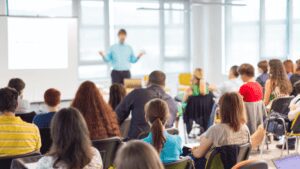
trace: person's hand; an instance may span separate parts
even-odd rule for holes
[[[105,52],[104,51],[100,51],[98,52],[100,56],[104,57],[105,56]]]
[[[139,53],[137,57],[140,58],[145,55],[144,54],[142,51],[141,53]]]
[[[194,147],[191,149],[191,153],[194,157],[198,158],[199,157],[198,150],[199,147],[197,146],[198,147]]]

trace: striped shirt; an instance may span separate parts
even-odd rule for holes
[[[3,156],[11,156],[25,154],[30,153],[35,151],[39,151],[39,150],[41,146],[41,140],[38,128],[33,124],[27,123],[23,121],[22,121],[20,117],[10,116],[6,116],[2,115],[1,117],[0,115],[0,157]]]
[[[132,63],[136,63],[138,61],[138,57],[135,56],[131,46],[124,44],[119,43],[110,47],[109,51],[105,57],[104,56],[104,61],[107,62],[111,63],[113,70],[121,71],[125,71],[130,70],[131,65]]]

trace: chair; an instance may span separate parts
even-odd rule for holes
[[[237,159],[237,162],[240,162],[248,159],[251,151],[251,143],[245,143],[247,144],[243,144],[239,146],[239,151]]]
[[[178,77],[178,82],[179,84],[178,91],[185,91],[185,89],[187,89],[190,85],[191,87],[191,82],[192,74],[190,73],[180,73]]]
[[[183,114],[183,118],[186,125],[187,131],[188,135],[192,129],[192,124],[194,120],[197,124],[198,124],[206,131],[208,127],[208,124],[212,110],[214,103],[213,94],[211,93],[207,94],[209,95],[201,96],[203,95],[195,96],[190,96],[187,101],[187,105]]]
[[[127,89],[132,89],[141,88],[142,86],[142,80],[140,79],[124,79],[124,87]]]
[[[299,145],[300,129],[300,112],[297,117],[293,121],[290,129],[292,129],[284,135],[284,140],[283,145],[286,144],[288,154],[289,154],[288,143],[288,139],[294,137],[296,137],[296,148],[297,154],[299,149]],[[282,146],[281,157],[283,154],[284,146]]]
[[[30,123],[32,123],[34,117],[35,117],[36,114],[33,110],[33,112],[21,114],[17,114],[15,115],[19,117],[24,121]]]
[[[273,101],[271,107],[271,111],[279,113],[284,115],[288,115],[289,111],[290,111],[289,106],[289,105],[291,101],[294,97],[292,96],[288,96],[290,97],[281,97],[274,100]]]
[[[97,140],[92,141],[93,146],[98,149],[101,155],[104,167],[104,169],[108,169],[109,167],[113,165],[114,161],[117,151],[122,144],[121,138],[117,137],[114,137],[105,139]]]
[[[243,161],[235,165],[232,169],[268,169],[268,165],[266,161],[262,160],[245,160],[247,161]]]
[[[235,151],[236,153],[236,157],[235,164],[229,166],[230,168],[237,163],[248,159],[251,151],[251,144],[249,143],[244,143],[246,144],[236,145],[231,145],[219,147],[214,148],[211,153],[208,159],[207,160],[205,169],[216,169],[216,167],[219,169],[226,169],[226,167],[229,163],[229,161],[226,161],[227,164],[225,165],[222,161],[221,153],[222,149],[226,151],[225,152],[229,153],[229,152],[234,154]],[[226,156],[231,156],[228,154],[226,154]]]
[[[165,130],[167,131],[167,132],[172,135],[179,135],[179,130],[176,128],[169,128]]]
[[[0,157],[0,165],[1,169],[9,169],[11,166],[12,160],[16,158],[19,158],[31,156],[40,155],[40,153],[34,152],[30,153],[28,153],[26,154],[13,156],[5,157]]]
[[[41,141],[42,145],[40,150],[41,154],[44,154],[48,152],[49,151],[52,144],[52,141],[50,132],[50,128],[41,128],[40,130],[39,128],[41,139]]]
[[[193,160],[189,157],[185,157],[175,162],[164,164],[165,168],[166,169],[195,169]]]
[[[256,131],[259,125],[263,124],[263,119],[266,115],[267,113],[266,108],[262,100],[257,102],[244,102],[246,112],[248,121],[247,124],[248,127],[251,135]]]
[[[30,156],[26,157],[18,158],[12,160],[11,167],[9,168],[14,169],[29,169],[34,167],[32,166],[28,166],[28,164],[35,165],[33,164],[37,164],[38,160],[44,156],[40,155],[36,155],[34,156]]]

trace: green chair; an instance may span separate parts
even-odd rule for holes
[[[183,157],[183,158],[175,162],[164,164],[165,168],[166,169],[195,169],[193,160],[189,157]]]

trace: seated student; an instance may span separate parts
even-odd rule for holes
[[[0,89],[0,125],[0,156],[12,156],[25,154],[33,152],[38,152],[41,146],[41,141],[39,131],[35,125],[22,121],[20,117],[16,117],[14,113],[17,107],[18,103],[18,92],[14,89],[8,87]]]
[[[114,111],[116,108],[124,98],[126,95],[126,90],[123,85],[119,84],[113,84],[113,86],[112,84],[110,88],[109,99],[109,104],[113,109]]]
[[[152,99],[157,98],[162,99],[168,103],[169,110],[171,115],[166,125],[167,128],[171,127],[176,119],[177,109],[177,105],[174,99],[170,96],[164,91],[166,77],[164,73],[160,71],[153,71],[149,76],[149,80],[147,88],[136,89],[129,93],[120,104],[116,109],[116,110],[120,124],[122,124],[125,120],[131,113],[132,117],[129,131],[128,136],[129,139],[134,139],[139,138],[140,134],[144,132],[149,131],[149,126],[145,120],[145,114],[144,107],[146,103]]]
[[[217,86],[216,92],[214,93],[217,98],[219,98],[224,94],[227,92],[238,92],[240,87],[242,84],[242,82],[238,79],[239,75],[238,70],[239,67],[235,65],[231,67],[229,72],[228,77],[229,80],[226,81]]]
[[[200,146],[192,148],[192,155],[196,158],[201,158],[198,160],[196,160],[197,169],[204,169],[206,161],[205,155],[208,153],[211,148],[216,147],[221,147],[227,145],[235,145],[244,144],[250,142],[250,134],[248,128],[246,124],[246,117],[243,102],[241,97],[238,93],[232,92],[234,93],[227,93],[222,96],[219,101],[220,109],[221,123],[213,126],[208,129],[203,135],[200,139]]]
[[[242,64],[239,68],[239,73],[241,76],[241,78],[244,83],[240,88],[239,92],[243,97],[244,102],[256,102],[262,100],[263,96],[263,91],[262,87],[259,83],[254,80],[255,71],[253,66],[249,64]]]
[[[80,111],[87,123],[91,139],[94,140],[103,139],[117,136],[121,136],[117,118],[116,113],[112,109],[105,101],[99,90],[93,82],[90,81],[86,81],[81,84],[71,105],[72,107],[76,108]]]
[[[207,95],[209,92],[209,87],[208,83],[204,80],[204,73],[202,69],[200,68],[196,68],[193,73],[191,81],[192,82],[192,86],[185,91],[183,99],[183,102],[186,102],[189,96]]]
[[[64,108],[55,114],[51,123],[51,134],[53,142],[50,151],[43,157],[39,160],[37,165],[37,169],[57,169],[55,168],[64,169],[102,169],[103,167],[101,156],[99,152],[96,148],[93,148],[90,140],[89,135],[88,129],[85,121],[81,114],[77,109],[71,108]]]
[[[284,66],[287,74],[288,75],[288,79],[290,79],[290,78],[294,73],[294,65],[293,61],[288,59],[289,60],[285,60],[283,63]]]
[[[141,141],[130,141],[118,150],[118,151],[115,162],[116,169],[164,169],[164,167],[160,160],[158,155],[154,148],[150,145]]]
[[[240,88],[239,92],[242,96],[245,104],[245,108],[247,115],[247,121],[248,119],[247,125],[249,129],[251,134],[255,133],[259,125],[263,124],[263,118],[266,113],[266,109],[264,104],[262,100],[263,98],[263,89],[261,85],[257,82],[255,81],[254,76],[255,72],[253,66],[249,64],[243,64],[239,67],[239,71],[241,78],[244,83]]]
[[[290,121],[293,121],[297,116],[300,112],[300,81],[299,81],[294,84],[294,85],[296,96],[297,97],[293,98],[289,105],[290,111],[288,114],[288,117]]]
[[[296,82],[298,82],[300,79],[300,59],[296,61],[296,70],[295,72],[290,78],[291,83],[293,87],[293,90],[291,94],[292,95],[296,96],[297,94],[296,90],[294,86]]]
[[[262,60],[264,61],[260,61],[257,66],[258,66],[258,70],[260,74],[256,79],[256,80],[264,89],[265,85],[265,84],[269,77],[268,70],[268,61],[266,60]]]
[[[8,87],[13,88],[17,91],[19,96],[18,97],[18,106],[15,112],[16,114],[29,113],[30,111],[30,105],[28,101],[24,99],[23,98],[23,91],[25,87],[25,83],[22,79],[18,78],[13,78],[12,80],[11,78],[8,84]]]
[[[173,162],[179,160],[180,154],[182,154],[182,141],[180,137],[180,136],[168,134],[164,126],[168,120],[169,114],[168,106],[166,102],[160,99],[153,99],[147,103],[145,107],[146,116],[146,121],[150,124],[151,128],[151,133],[143,140],[146,142],[153,145],[156,150],[160,155],[160,157],[163,163],[168,163]]]
[[[47,90],[46,91],[44,94],[44,101],[48,109],[48,113],[43,114],[39,114],[34,117],[33,122],[35,124],[40,128],[50,128],[50,124],[53,117],[56,111],[57,112],[59,110],[60,100],[61,95],[60,91],[57,90],[53,88],[51,88]]]

